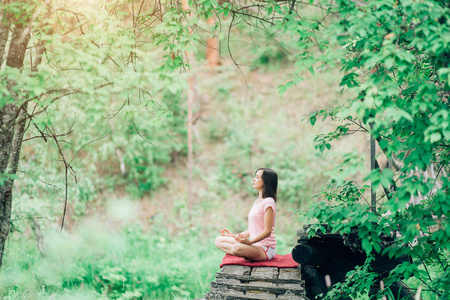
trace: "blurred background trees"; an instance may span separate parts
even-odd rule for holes
[[[117,160],[121,174],[136,180],[136,190],[141,191],[153,190],[164,181],[160,177],[162,171],[158,164],[169,161],[172,152],[181,151],[183,146],[177,144],[177,130],[164,134],[162,130],[157,130],[158,137],[146,138],[156,128],[163,127],[177,119],[167,106],[178,102],[172,98],[163,105],[158,102],[169,93],[177,94],[179,88],[173,82],[172,67],[160,63],[163,54],[154,45],[159,42],[163,48],[165,43],[155,38],[157,26],[153,24],[158,16],[162,18],[162,9],[144,1],[139,3],[115,2],[77,1],[71,2],[49,1],[2,1],[2,57],[5,61],[2,70],[2,155],[1,172],[2,176],[1,201],[2,209],[1,220],[0,259],[9,230],[13,183],[17,172],[28,172],[17,168],[24,132],[28,132],[25,139],[34,145],[41,143],[53,144],[60,157],[66,192],[69,180],[79,181],[74,160],[85,151],[84,147],[105,138],[117,130],[125,133],[126,139],[120,138],[108,147],[101,149],[101,155],[94,161]],[[129,140],[138,137],[148,145],[139,144],[138,149],[130,149],[122,154]],[[80,124],[84,124],[75,140],[69,137]],[[162,146],[163,140],[171,138],[171,145]],[[44,160],[40,153],[36,153],[38,162]],[[159,139],[162,144],[156,145],[151,141]],[[166,89],[162,92],[164,85],[170,85],[172,89]],[[95,165],[88,164],[91,172]],[[67,204],[67,192],[63,199]],[[145,117],[139,111],[145,111]],[[168,70],[169,74],[162,76]]]

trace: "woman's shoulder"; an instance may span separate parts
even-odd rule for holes
[[[269,203],[271,203],[275,204],[275,202],[274,198],[270,197],[266,197],[268,198],[265,198],[264,197],[263,202]]]

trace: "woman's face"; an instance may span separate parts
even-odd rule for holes
[[[260,190],[261,190],[264,184],[263,179],[262,181],[263,170],[258,170],[255,175],[253,179],[253,189]]]

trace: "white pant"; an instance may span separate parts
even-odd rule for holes
[[[275,248],[264,246],[263,246],[259,244],[256,245],[260,247],[261,247],[265,253],[268,260],[272,260],[275,256],[276,253]]]

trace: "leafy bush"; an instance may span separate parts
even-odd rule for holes
[[[327,10],[336,14],[336,18],[322,29],[318,20],[306,21],[290,17],[283,25],[287,29],[300,25],[314,28],[309,32],[299,32],[300,40],[304,41],[313,36],[319,48],[327,50],[319,54],[315,51],[316,47],[306,42],[300,42],[305,48],[299,53],[298,70],[312,69],[316,66],[339,63],[344,74],[340,85],[352,92],[354,96],[341,105],[311,113],[309,121],[313,126],[318,116],[340,122],[331,133],[319,135],[315,140],[317,149],[324,151],[331,148],[330,142],[354,132],[366,132],[371,134],[386,157],[391,158],[396,162],[395,168],[376,168],[362,181],[346,180],[332,181],[321,193],[307,213],[309,219],[329,224],[333,230],[343,234],[348,233],[351,227],[358,227],[363,249],[368,255],[375,253],[396,257],[407,255],[413,262],[400,264],[384,280],[390,284],[401,279],[414,277],[441,299],[448,298],[449,283],[439,279],[446,274],[449,261],[448,250],[450,224],[447,217],[450,207],[448,203],[449,180],[446,175],[449,171],[449,126],[441,117],[449,115],[448,96],[450,90],[448,72],[450,45],[447,40],[450,35],[450,7],[442,1],[427,0],[419,2],[366,1],[364,6],[357,7],[355,1],[340,1],[335,5],[330,3]],[[392,246],[382,249],[380,237],[394,232],[400,234]],[[363,292],[363,288],[349,290],[352,286],[358,287],[358,279],[350,278],[343,288],[348,296]],[[381,191],[382,196],[377,198],[376,210],[364,192],[370,188],[375,192]],[[336,299],[336,294],[332,292],[325,298]],[[411,198],[420,198],[416,203],[411,203]],[[339,169],[345,169],[347,164],[341,164]],[[438,270],[434,275],[429,269]],[[296,76],[292,84],[301,78]],[[365,185],[370,180],[371,186]]]

